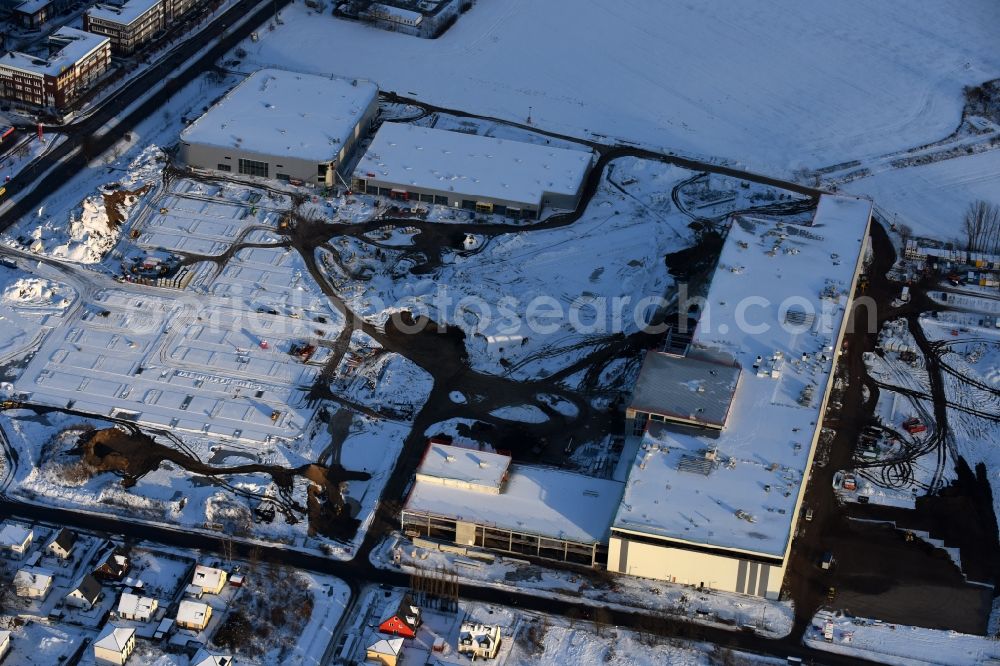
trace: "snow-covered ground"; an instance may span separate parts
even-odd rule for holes
[[[438,40],[423,40],[313,13],[297,3],[282,11],[283,25],[241,45],[249,53],[242,68],[273,66],[323,74],[335,73],[372,78],[383,88],[441,105],[523,122],[529,117],[538,125],[576,135],[598,133],[700,155],[728,157],[761,172],[787,173],[799,167],[828,165],[937,140],[955,130],[962,106],[962,88],[995,77],[1000,61],[991,27],[997,19],[996,6],[986,0],[876,4],[853,0],[828,5],[781,0],[743,4],[704,2],[679,6],[669,3],[581,3],[575,0],[550,1],[502,0],[478,3]]]
[[[993,638],[925,628],[891,624],[879,621],[820,611],[814,618],[803,639],[806,645],[817,649],[898,666],[927,666],[945,664],[949,666],[975,666],[1000,662],[1000,642]],[[824,631],[829,627],[832,632],[832,640],[828,642],[824,639]]]
[[[0,363],[16,356],[44,336],[45,326],[54,326],[77,297],[76,291],[67,285],[42,277],[28,277],[18,270],[16,263],[0,266],[0,330]],[[6,392],[7,386],[0,391]]]
[[[654,161],[626,157],[612,162],[582,217],[570,226],[495,235],[471,252],[445,251],[441,265],[429,274],[413,275],[399,267],[408,260],[398,251],[383,248],[378,255],[354,239],[343,237],[319,254],[334,286],[354,312],[379,326],[400,310],[427,314],[433,321],[463,328],[472,369],[522,379],[544,377],[582,357],[618,333],[630,334],[646,323],[650,307],[661,300],[673,283],[663,256],[694,244],[690,213],[672,204],[670,192],[693,175],[691,171]],[[776,201],[787,194],[757,186],[742,187],[736,179],[714,176],[683,188],[680,199],[705,217]],[[354,276],[363,269],[367,278],[358,281]]]

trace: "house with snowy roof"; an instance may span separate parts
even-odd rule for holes
[[[128,660],[135,648],[135,629],[127,627],[119,627],[108,623],[93,645],[95,662],[100,666],[108,665],[123,666]]]
[[[191,585],[201,589],[203,594],[212,594],[216,595],[220,593],[224,587],[227,579],[227,573],[223,570],[202,565],[197,565],[193,574]]]
[[[96,604],[100,597],[102,592],[102,587],[98,580],[91,574],[87,574],[81,578],[66,596],[66,603],[72,606],[88,610],[92,608]]]
[[[237,662],[232,655],[221,655],[212,653],[201,647],[191,661],[191,666],[236,666]]]
[[[491,659],[495,658],[499,650],[501,643],[500,627],[496,625],[485,625],[477,623],[463,623],[460,629],[457,647],[458,653],[468,655],[472,660],[481,659]]]
[[[62,528],[46,547],[47,552],[52,555],[61,559],[67,559],[71,556],[77,537],[76,533],[66,528]]]
[[[121,619],[145,622],[152,620],[158,608],[158,602],[155,598],[141,596],[131,593],[123,593],[120,598],[117,610],[118,615]]]
[[[402,658],[404,646],[404,638],[394,638],[392,639],[382,639],[367,647],[366,652],[366,660],[372,662],[386,666],[396,666]]]
[[[188,600],[184,600],[180,602],[176,618],[176,623],[179,627],[196,631],[201,631],[206,628],[210,620],[212,613],[212,608],[205,603]]]
[[[22,525],[8,522],[3,524],[2,528],[0,528],[0,549],[8,550],[18,559],[22,558],[27,552],[30,547],[34,537],[33,530]]]
[[[15,575],[13,581],[16,595],[23,598],[34,599],[45,599],[51,588],[55,572],[37,567],[25,567],[18,570]]]

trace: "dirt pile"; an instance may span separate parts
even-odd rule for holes
[[[140,188],[132,191],[126,190],[118,190],[108,191],[103,194],[103,199],[108,221],[108,227],[114,229],[121,225],[127,217],[127,213],[137,199],[149,191],[152,185],[148,184]]]

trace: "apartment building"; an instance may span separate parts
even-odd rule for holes
[[[105,73],[110,65],[110,38],[63,26],[49,37],[50,56],[45,57],[16,52],[10,52],[0,58],[0,95],[5,99],[40,107],[64,109],[71,105]]]

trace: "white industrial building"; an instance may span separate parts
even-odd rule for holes
[[[592,565],[602,559],[608,536],[608,528],[622,494],[622,483],[544,467],[513,465],[509,456],[443,444],[431,443],[417,472],[417,476],[401,514],[403,531],[412,536],[424,536],[459,545]]]
[[[872,205],[867,199],[823,195],[811,225],[798,225],[746,217],[733,221],[691,345],[695,359],[724,354],[733,359],[732,366],[688,366],[674,360],[647,362],[642,374],[654,374],[638,387],[632,409],[632,444],[638,446],[621,503],[611,527],[608,561],[609,571],[771,598],[779,595],[807,478],[818,440],[847,321],[846,313],[865,255]]]
[[[358,141],[368,134],[378,114],[378,87],[366,80],[317,76],[272,69],[263,69],[252,74],[181,133],[181,161],[194,168],[266,178],[332,186],[343,172]]]
[[[544,208],[571,210],[577,207],[594,155],[589,152],[436,129],[401,123],[386,122],[382,124],[365,154],[354,169],[352,187],[357,191],[401,200],[438,204],[484,213],[494,213],[516,218],[537,218]]]

